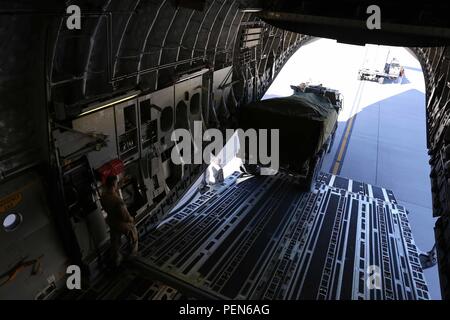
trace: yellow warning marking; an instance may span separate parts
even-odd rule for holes
[[[23,198],[22,192],[28,188],[35,183],[37,182],[35,181],[31,181],[33,182],[28,183],[14,192],[0,199],[0,214],[2,214],[13,209],[18,205],[19,205]]]
[[[341,146],[339,150],[338,156],[334,165],[332,174],[336,175],[338,172],[341,165],[342,158],[347,144],[349,139],[351,130],[353,126],[355,116],[353,116],[350,120],[350,121],[347,127]]]
[[[16,207],[22,200],[22,195],[20,192],[16,192],[0,200],[0,214],[4,213]]]

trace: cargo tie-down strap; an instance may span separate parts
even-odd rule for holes
[[[39,273],[41,270],[41,260],[44,256],[42,255],[35,259],[27,260],[28,256],[22,259],[11,268],[11,269],[4,273],[0,275],[0,287],[14,280],[18,274],[22,271],[27,267],[31,266],[31,275],[35,275]]]

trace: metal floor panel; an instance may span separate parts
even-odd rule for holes
[[[410,228],[405,208],[397,204],[392,191],[328,174],[320,174],[314,191],[306,193],[299,192],[289,175],[243,178],[236,172],[222,184],[195,198],[191,203],[162,222],[157,229],[141,241],[141,257],[138,262],[141,267],[146,265],[219,297],[235,299],[430,299]],[[380,272],[381,289],[369,288],[368,284],[374,271]]]
[[[111,273],[102,277],[93,283],[88,287],[81,290],[65,290],[59,294],[58,299],[61,300],[180,300],[184,300],[190,298],[190,296],[185,295],[177,289],[158,279],[144,275],[137,271],[129,269],[124,269],[119,272]]]

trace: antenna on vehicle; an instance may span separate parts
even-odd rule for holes
[[[388,52],[385,63],[386,65],[388,63],[388,59],[390,54],[390,50],[389,48]]]

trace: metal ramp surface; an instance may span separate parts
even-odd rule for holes
[[[279,173],[275,176],[243,177],[237,171],[221,185],[215,186],[203,194],[199,194],[187,205],[164,220],[157,229],[141,240],[141,257],[134,263],[141,269],[157,270],[168,277],[190,285],[216,297],[230,299],[429,299],[429,294],[409,225],[406,209],[398,204],[392,191],[328,174],[320,174],[313,191],[305,193],[298,190],[289,175]]]

